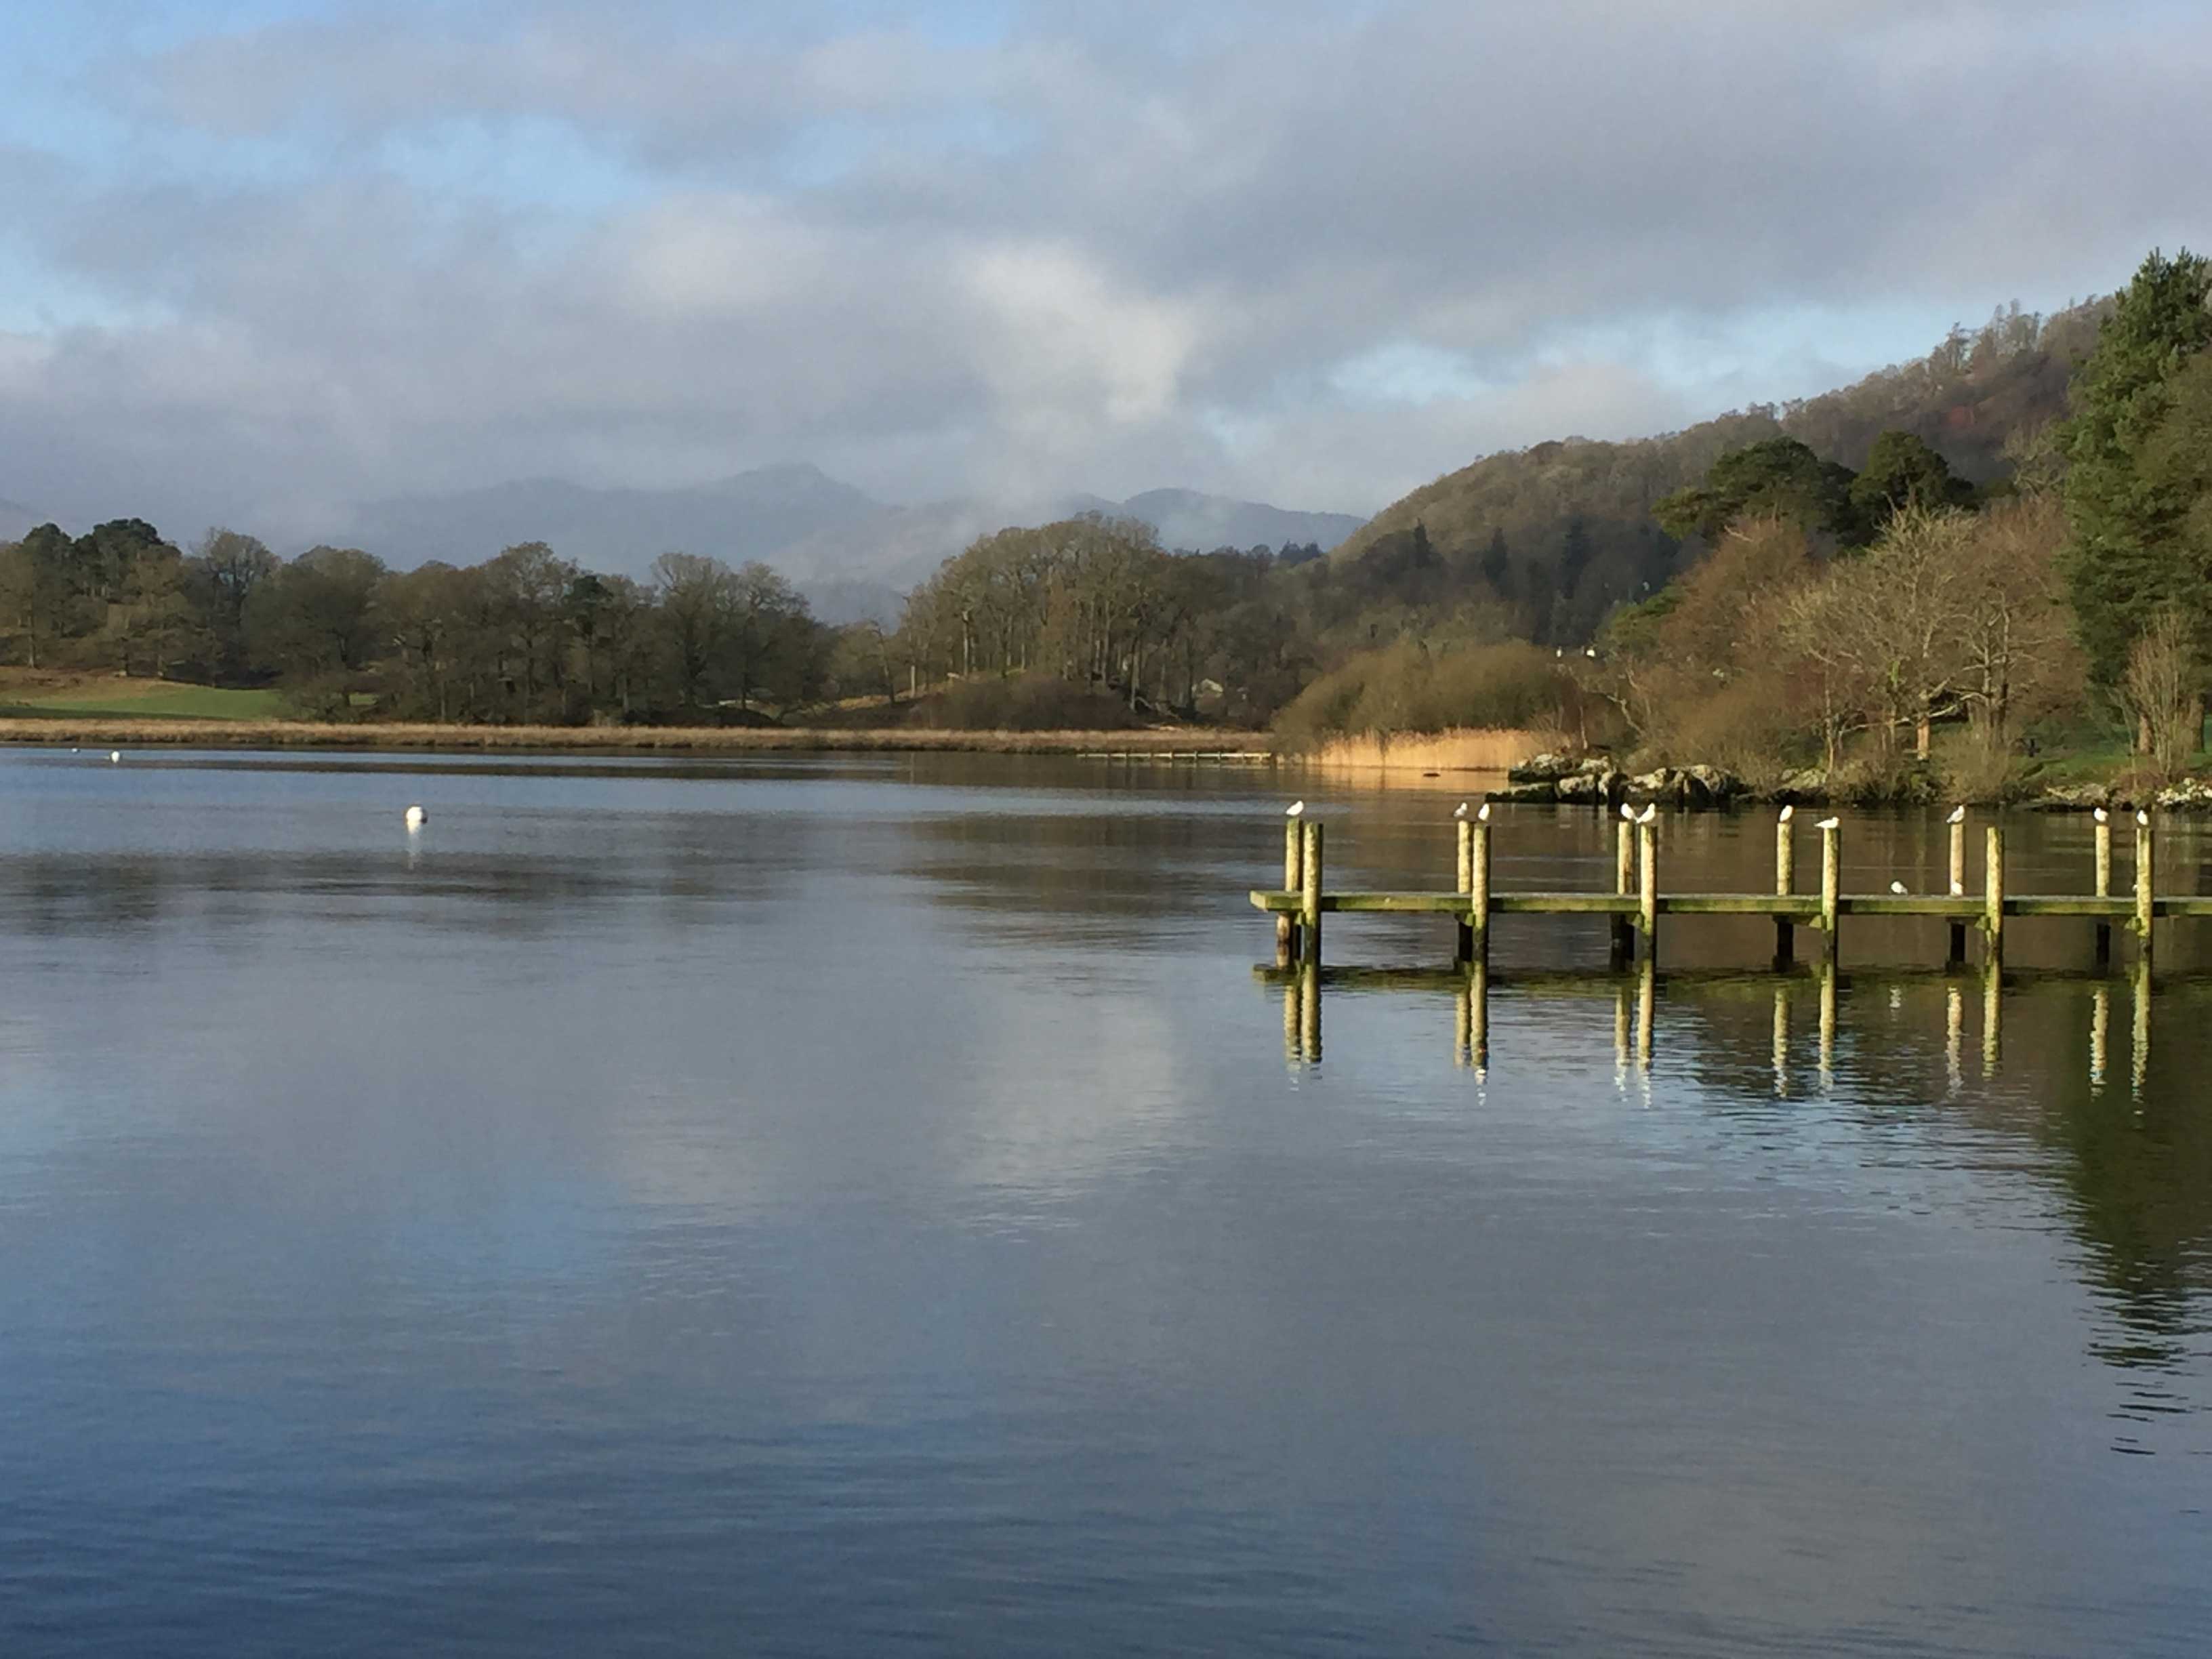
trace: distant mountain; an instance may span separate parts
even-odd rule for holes
[[[1201,551],[1217,548],[1318,544],[1323,550],[1331,550],[1358,531],[1366,520],[1350,514],[1294,510],[1177,489],[1162,489],[1133,496],[1121,503],[1118,511],[1152,525],[1167,546]]]
[[[454,494],[392,497],[360,505],[333,539],[356,544],[403,569],[432,560],[474,564],[518,542],[544,541],[561,555],[596,569],[642,577],[659,554],[672,550],[709,555],[735,563],[755,558],[769,562],[805,588],[825,621],[896,620],[902,595],[977,538],[1001,528],[1091,513],[1135,517],[1152,526],[1170,548],[1298,544],[1336,545],[1363,522],[1352,515],[1300,512],[1183,489],[1158,489],[1120,501],[1080,492],[1025,501],[954,498],[909,507],[888,506],[804,463],[762,468],[703,486],[662,489],[593,489],[556,479],[523,480]]]
[[[398,497],[362,504],[337,538],[362,546],[398,568],[434,560],[474,564],[518,542],[544,541],[562,556],[602,571],[641,576],[663,551],[681,550],[719,557],[733,563],[772,557],[779,549],[820,531],[879,516],[884,505],[807,463],[761,468],[704,485],[661,489],[592,489],[555,478],[519,481],[456,494]]]

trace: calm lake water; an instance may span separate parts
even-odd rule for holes
[[[1605,978],[1602,922],[1500,921],[1484,1068],[1461,1064],[1449,988],[1325,988],[1322,1060],[1286,1054],[1284,993],[1255,978],[1273,941],[1243,894],[1279,874],[1283,782],[1267,774],[959,757],[702,763],[8,752],[0,765],[0,1648],[13,1654],[1510,1654],[2201,1655],[2212,1624],[2212,923],[2166,924],[2143,1055],[2128,974],[2021,974],[1988,1018],[1978,981],[1942,978],[1940,923],[1850,921],[1829,1041],[1811,981],[1715,971],[1764,961],[1764,923],[1670,921],[1648,1066],[1617,1041],[1634,988]],[[1334,883],[1441,885],[1455,796],[1291,781],[1328,816]],[[1609,882],[1609,829],[1588,814],[1524,808],[1497,830],[1500,888]],[[1771,868],[1768,815],[1662,825],[1668,885],[1752,887]],[[1847,888],[1942,884],[1934,815],[1847,824]],[[1442,966],[1449,928],[1437,921],[1334,920],[1331,963]],[[2014,825],[2015,890],[2086,887],[2087,821]],[[2013,927],[2014,967],[2086,970],[2085,923]],[[2161,843],[2161,889],[2212,891],[2212,839],[2177,827]]]

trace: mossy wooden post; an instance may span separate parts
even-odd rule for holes
[[[1616,896],[1626,897],[1633,891],[1635,860],[1634,824],[1625,817],[1617,825],[1616,869]],[[1632,954],[1634,929],[1631,919],[1626,915],[1614,915],[1609,927],[1611,965],[1617,969],[1626,966]]]
[[[1638,823],[1638,849],[1640,884],[1638,925],[1644,936],[1644,957],[1647,966],[1656,963],[1658,952],[1657,917],[1657,866],[1656,851],[1656,824]]]
[[[1948,823],[1948,894],[1963,895],[1965,891],[1966,866],[1966,824],[1962,817]],[[1964,964],[1966,952],[1966,926],[1964,921],[1954,919],[1948,926],[1948,965],[1955,969]]]
[[[1323,827],[1319,822],[1309,820],[1304,822],[1299,913],[1301,960],[1308,967],[1317,968],[1321,963],[1322,942],[1321,906],[1324,860]]]
[[[1790,896],[1794,890],[1794,812],[1778,817],[1776,828],[1775,890],[1778,896]],[[1794,927],[1788,917],[1776,917],[1775,966],[1784,969],[1794,960]]]
[[[1838,932],[1840,870],[1839,827],[1826,821],[1820,826],[1822,836],[1822,868],[1820,925],[1824,935],[1824,960],[1831,968],[1838,961]]]
[[[1466,927],[1471,930],[1470,960],[1480,968],[1487,963],[1491,902],[1491,825],[1484,822],[1471,825],[1470,855],[1468,868],[1469,921]]]
[[[1456,893],[1471,894],[1474,890],[1473,868],[1474,833],[1479,826],[1462,817],[1456,822]],[[1475,947],[1474,927],[1463,917],[1457,925],[1455,962],[1465,964],[1474,959]]]
[[[2100,898],[2110,898],[2112,861],[2112,830],[2108,817],[2100,816],[2094,824],[2094,895]],[[2100,919],[2095,927],[2095,962],[2100,968],[2110,964],[2112,932],[2110,920]]]
[[[1283,890],[1289,892],[1298,891],[1302,879],[1302,828],[1300,819],[1291,818],[1285,821],[1285,837]],[[1290,913],[1279,914],[1276,923],[1277,965],[1286,969],[1297,959],[1298,945],[1297,921]]]
[[[1984,909],[1982,922],[1987,945],[1986,961],[1993,970],[2002,966],[2003,945],[2004,869],[2004,844],[2002,827],[1992,823],[1985,832]]]
[[[2140,959],[2148,963],[2152,957],[2154,910],[2154,852],[2153,832],[2146,817],[2139,815],[2136,838],[2135,881],[2136,910],[2134,926],[2140,940]]]

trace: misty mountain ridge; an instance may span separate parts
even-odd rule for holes
[[[331,538],[361,546],[400,568],[434,560],[472,564],[516,542],[541,541],[591,568],[643,578],[659,553],[672,550],[708,555],[734,564],[757,559],[772,565],[808,591],[825,621],[895,620],[902,594],[975,539],[1001,528],[1093,513],[1137,518],[1153,526],[1165,545],[1190,549],[1314,543],[1334,547],[1364,522],[1352,514],[1304,512],[1181,489],[1157,489],[1121,501],[1079,492],[1025,501],[963,497],[908,506],[889,505],[805,462],[759,468],[708,483],[666,489],[596,488],[556,478],[523,479],[461,492],[392,497],[359,504]]]

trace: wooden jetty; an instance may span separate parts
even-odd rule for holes
[[[1250,891],[1252,905],[1277,917],[1277,964],[1320,966],[1323,916],[1332,914],[1436,915],[1455,923],[1456,963],[1487,963],[1492,920],[1499,915],[1601,915],[1610,918],[1613,963],[1624,968],[1640,948],[1646,963],[1657,960],[1660,918],[1686,915],[1762,916],[1775,923],[1777,967],[1791,963],[1796,928],[1814,930],[1826,964],[1838,962],[1840,923],[1847,916],[1922,916],[1949,921],[1949,962],[1963,964],[1968,929],[1980,932],[1985,963],[2001,966],[2007,918],[2076,918],[2095,923],[2099,960],[2108,961],[2114,926],[2133,933],[2141,961],[2150,960],[2155,921],[2161,917],[2212,916],[2212,896],[2159,896],[2153,891],[2154,829],[2147,815],[2136,815],[2132,891],[2112,892],[2112,823],[2097,823],[2092,891],[2071,894],[2016,894],[2006,889],[2003,830],[1987,826],[1982,891],[1966,891],[1964,816],[1949,820],[1949,890],[1947,894],[1844,893],[1840,888],[1841,826],[1834,817],[1820,821],[1820,878],[1818,893],[1796,891],[1795,816],[1786,810],[1778,820],[1774,889],[1769,892],[1663,892],[1654,814],[1619,824],[1614,891],[1496,891],[1492,882],[1492,824],[1483,812],[1457,820],[1456,884],[1448,890],[1330,892],[1325,886],[1323,823],[1308,817],[1285,823],[1282,886]]]

